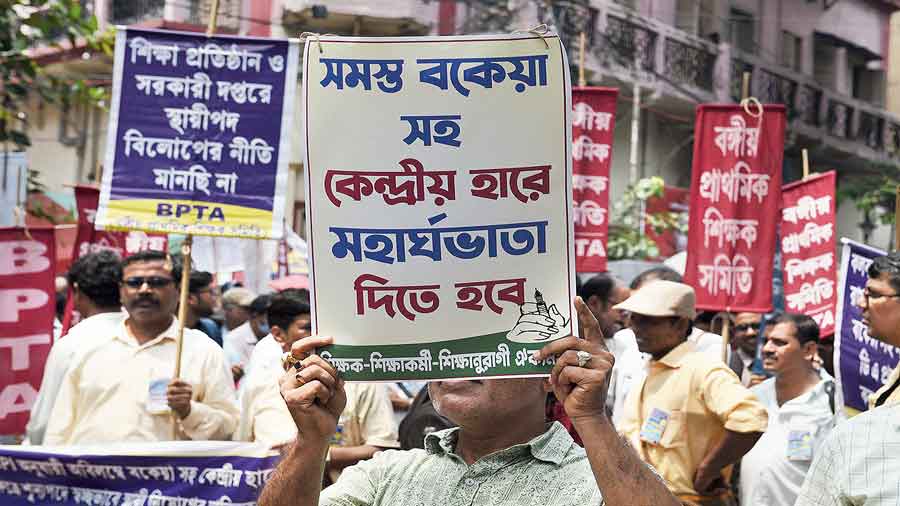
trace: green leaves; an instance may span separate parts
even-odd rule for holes
[[[652,198],[660,198],[664,196],[665,182],[661,177],[643,178],[628,188],[621,198],[614,203],[612,208],[607,246],[607,255],[610,260],[629,259],[646,259],[658,257],[660,252],[654,239],[643,232],[647,225],[658,235],[670,230],[685,232],[686,228],[680,213],[668,212],[646,213],[647,201]]]
[[[47,75],[36,61],[28,53],[42,47],[54,47],[63,51],[62,41],[68,42],[68,49],[78,47],[79,41],[95,51],[101,51],[109,56],[113,53],[114,37],[111,31],[99,33],[96,18],[88,15],[82,8],[79,0],[0,0],[0,81],[0,103],[3,109],[0,139],[14,143],[21,148],[29,146],[30,142],[27,133],[26,116],[18,114],[25,109],[27,101],[36,95],[42,101],[53,102],[63,101],[97,103],[107,98],[106,89],[90,87],[80,80],[62,79]]]

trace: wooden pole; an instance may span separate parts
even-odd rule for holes
[[[185,321],[187,316],[187,312],[191,266],[193,236],[188,233],[182,245],[182,268],[180,284],[178,319],[178,328],[176,345],[175,369],[173,379],[179,379],[181,370]],[[213,0],[206,34],[211,37],[215,32],[219,6],[219,0]],[[179,423],[178,425],[177,415],[173,414],[173,440],[177,440]]]
[[[803,179],[805,180],[809,177],[810,171],[809,165],[808,150],[806,149],[802,149],[802,153],[803,175]]]
[[[748,99],[750,96],[750,86],[751,72],[743,72],[742,77],[742,89],[741,94],[742,100]]]
[[[900,185],[897,185],[895,192],[896,192],[895,203],[895,240],[894,238],[895,246],[895,251],[900,251]]]
[[[212,0],[211,12],[209,22],[208,20],[207,36],[211,36],[215,33],[217,25],[217,19],[219,7],[219,0]]]
[[[731,317],[730,313],[724,313],[722,328],[723,345],[722,354],[722,361],[728,365],[728,352],[730,345],[730,331],[731,333],[730,325]]]
[[[579,37],[579,57],[578,80],[578,84],[581,88],[586,86],[586,82],[584,70],[585,64],[585,57],[586,37],[584,32],[580,32]]]

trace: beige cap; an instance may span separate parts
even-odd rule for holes
[[[692,287],[686,284],[662,280],[654,280],[644,285],[627,299],[613,308],[652,317],[665,317],[676,316],[691,319],[695,318],[695,293]]]
[[[230,305],[248,307],[255,298],[254,294],[248,289],[241,287],[236,287],[225,292],[222,297],[222,303]]]

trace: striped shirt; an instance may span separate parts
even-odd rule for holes
[[[584,450],[575,443],[562,425],[554,422],[545,433],[524,444],[516,445],[483,457],[469,467],[455,451],[459,428],[451,428],[426,435],[425,450],[386,451],[345,470],[337,482],[322,492],[319,506],[470,506],[534,506],[602,505],[603,501]]]

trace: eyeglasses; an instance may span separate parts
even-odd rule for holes
[[[157,276],[150,276],[146,277],[137,276],[128,278],[122,281],[126,286],[137,289],[142,287],[146,283],[151,288],[161,288],[166,286],[173,282],[173,278]]]
[[[863,296],[868,304],[870,300],[877,300],[885,298],[893,298],[900,297],[900,294],[895,293],[893,294],[883,294],[875,292],[870,291],[868,288],[864,288],[863,292]]]
[[[758,328],[758,324],[738,324],[733,327],[734,331],[739,332],[744,332],[749,331],[749,330]]]

